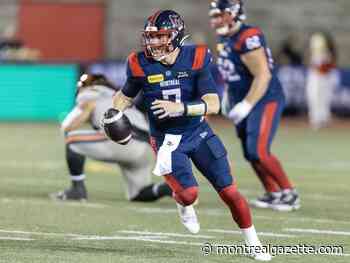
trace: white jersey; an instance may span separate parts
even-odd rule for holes
[[[107,87],[103,86],[93,86],[84,90],[78,94],[76,101],[77,104],[89,101],[95,101],[96,105],[90,117],[91,123],[94,129],[101,129],[100,124],[104,116],[104,114],[108,109],[113,107],[113,96],[115,91]],[[140,111],[135,108],[137,107],[127,108],[124,113],[129,119],[133,127],[139,130],[147,132],[149,131],[149,126],[147,121],[144,115]]]

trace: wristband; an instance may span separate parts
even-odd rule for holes
[[[207,105],[205,101],[201,100],[200,102],[196,102],[186,103],[184,105],[184,116],[201,116],[206,115],[207,111]]]

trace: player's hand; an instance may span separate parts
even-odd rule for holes
[[[183,104],[165,100],[156,100],[152,102],[151,111],[152,109],[154,115],[156,115],[159,119],[163,119],[167,117],[173,117],[182,116],[184,112],[184,106]]]
[[[229,117],[236,125],[240,123],[242,120],[246,118],[252,109],[253,107],[250,103],[245,100],[243,100],[234,106],[233,108],[229,113]]]

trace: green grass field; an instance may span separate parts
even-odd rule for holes
[[[57,124],[34,124],[0,123],[1,144],[0,173],[0,262],[100,262],[166,263],[183,262],[254,262],[243,255],[202,255],[201,246],[207,242],[218,244],[243,244],[238,229],[231,219],[230,214],[206,181],[196,171],[196,176],[200,183],[200,198],[197,210],[202,229],[198,236],[187,233],[179,221],[174,203],[170,198],[156,203],[130,203],[126,201],[118,168],[89,161],[86,168],[89,199],[88,203],[61,203],[50,200],[48,194],[64,188],[69,184],[64,158],[64,146]],[[263,233],[261,238],[265,244],[280,245],[343,245],[345,255],[281,255],[274,257],[273,262],[337,263],[350,261],[350,163],[349,158],[350,148],[349,131],[350,125],[342,125],[314,133],[303,122],[294,122],[283,123],[274,145],[274,152],[280,156],[290,176],[297,186],[302,198],[302,209],[292,213],[281,213],[268,210],[252,210],[254,222],[258,231]],[[242,158],[240,148],[231,126],[222,123],[213,125],[224,141],[228,149],[240,190],[250,199],[263,192],[257,179]]]

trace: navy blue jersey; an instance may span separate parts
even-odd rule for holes
[[[133,98],[137,95],[139,91],[143,92],[144,103],[149,117],[151,133],[154,136],[160,133],[181,134],[185,131],[196,127],[203,121],[203,117],[199,116],[194,117],[184,116],[174,116],[161,121],[155,116],[150,108],[153,101],[157,100],[167,100],[186,103],[200,100],[203,95],[210,93],[217,93],[215,83],[210,72],[210,68],[212,61],[212,57],[207,47],[203,45],[193,45],[191,46],[185,46],[181,47],[180,52],[174,64],[169,66],[164,65],[161,63],[146,57],[143,52],[131,53],[128,58],[127,73],[127,81],[122,90],[123,94]]]
[[[240,30],[232,36],[225,37],[221,37],[218,41],[217,47],[219,55],[218,60],[219,69],[225,81],[228,85],[228,92],[231,106],[243,100],[249,91],[254,77],[252,75],[241,59],[241,56],[247,53],[260,48],[264,49],[272,76],[269,86],[262,100],[265,101],[271,100],[282,97],[283,93],[281,85],[273,69],[274,65],[270,50],[267,45],[265,38],[262,32],[259,28],[243,24],[242,23]]]

